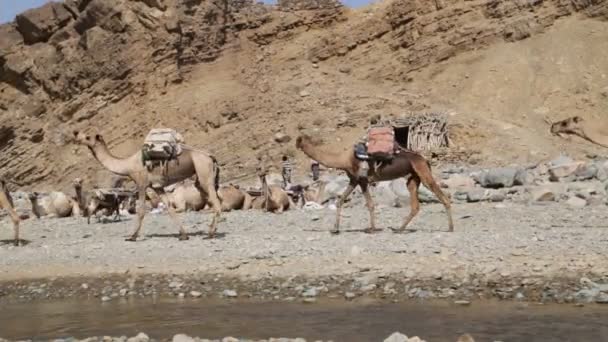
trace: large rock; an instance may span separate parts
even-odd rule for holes
[[[461,174],[454,174],[450,175],[448,179],[442,180],[440,181],[440,185],[452,189],[467,188],[471,188],[475,186],[475,181],[469,176]]]
[[[66,25],[72,19],[72,15],[61,3],[51,2],[41,7],[29,10],[21,14],[17,15],[16,19],[17,29],[23,37],[26,44],[33,44],[47,41],[51,36],[55,32]]]
[[[395,332],[385,339],[384,338],[384,342],[408,342],[409,340],[407,336],[403,334],[398,332]]]
[[[482,173],[478,177],[478,181],[482,187],[487,188],[497,188],[512,187],[515,183],[515,179],[517,174],[519,170],[515,168],[503,167],[505,168],[497,168],[488,170]]]
[[[583,163],[576,169],[575,174],[577,180],[581,181],[593,179],[597,174],[598,172],[598,167],[594,164],[593,163],[585,164]]]
[[[574,176],[577,170],[583,163],[579,161],[575,161],[570,158],[566,156],[561,156],[549,162],[549,172],[550,180],[555,182],[567,177]]]
[[[329,174],[321,177],[322,181],[326,182],[326,186],[322,198],[320,198],[321,204],[331,199],[336,199],[340,197],[344,192],[349,184],[349,180],[347,176],[343,175],[333,175]]]
[[[11,24],[6,24],[0,25],[0,57],[1,57],[7,54],[11,51],[18,48],[23,42],[23,38],[16,28],[15,24],[9,23]]]
[[[587,201],[586,200],[576,196],[574,196],[572,197],[566,201],[566,204],[572,207],[577,208],[581,208],[586,206],[587,205]]]

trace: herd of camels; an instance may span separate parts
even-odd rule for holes
[[[214,237],[221,212],[242,209],[261,209],[279,213],[294,206],[294,202],[282,187],[268,184],[266,180],[267,171],[265,166],[258,167],[257,173],[262,185],[260,196],[254,197],[236,185],[219,186],[220,171],[217,160],[207,152],[183,146],[183,151],[174,162],[168,163],[163,173],[143,166],[141,150],[126,158],[117,158],[109,150],[102,136],[98,134],[90,135],[75,131],[72,138],[74,143],[86,146],[97,161],[113,174],[130,179],[136,184],[136,198],[130,197],[125,206],[128,211],[137,214],[135,229],[127,241],[136,241],[140,234],[146,210],[146,201],[154,207],[162,202],[179,231],[179,240],[187,240],[188,236],[176,213],[187,210],[200,210],[208,205],[213,214],[208,233],[210,238]],[[373,200],[369,188],[375,182],[406,178],[410,199],[410,211],[396,232],[403,232],[419,211],[418,190],[421,183],[434,193],[445,208],[448,216],[448,232],[454,231],[450,201],[433,178],[429,162],[422,155],[402,148],[392,161],[369,169],[368,175],[360,176],[359,169],[361,162],[355,157],[354,148],[340,150],[317,144],[309,136],[301,135],[296,140],[296,148],[326,167],[344,171],[349,179],[349,184],[337,202],[336,219],[332,234],[339,234],[342,205],[358,186],[364,196],[370,217],[369,227],[364,231],[370,233],[376,230]],[[89,217],[101,208],[111,212],[114,208],[104,207],[102,196],[91,193],[86,199],[80,178],[73,182],[76,197],[72,197],[61,192],[53,192],[42,196],[36,192],[29,195],[35,217],[50,215],[61,217],[85,215]],[[574,134],[608,148],[608,141],[603,141],[602,136],[593,134],[581,117],[574,117],[551,124],[551,134]],[[21,218],[14,208],[13,202],[4,180],[0,180],[0,204],[8,213],[13,224],[15,246],[20,244],[19,230]],[[323,185],[316,188],[300,188],[303,202],[319,200]],[[165,191],[170,185],[175,187],[172,192]],[[194,177],[194,182],[187,182]]]

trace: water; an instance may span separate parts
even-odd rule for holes
[[[329,339],[336,341],[381,341],[396,330],[410,336],[417,335],[428,341],[455,341],[460,334],[468,332],[479,341],[608,341],[608,306],[595,306],[577,307],[570,305],[526,305],[510,303],[475,303],[467,307],[446,303],[404,303],[390,304],[373,302],[363,303],[328,302],[312,304],[261,302],[235,302],[200,300],[125,300],[102,303],[97,300],[79,301],[45,302],[22,304],[2,304],[0,312],[0,337],[12,339],[47,339],[73,336],[77,338],[106,335],[117,336],[133,336],[143,331],[153,338],[169,338],[178,333],[207,338],[221,338],[227,336],[259,339],[273,337],[302,337],[308,340]]]

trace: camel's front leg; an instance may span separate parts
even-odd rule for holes
[[[364,197],[366,201],[366,206],[369,212],[370,216],[370,227],[366,229],[365,230],[366,233],[372,233],[376,230],[375,221],[375,215],[373,199],[372,200],[371,194],[369,190],[369,186],[367,182],[365,182],[360,184]]]
[[[340,198],[338,202],[336,213],[336,220],[334,228],[331,232],[333,234],[338,234],[339,232],[340,221],[341,217],[341,213],[342,207],[347,198],[348,198],[355,188],[357,184],[352,181],[351,181],[347,187],[347,188]]]
[[[129,239],[128,237],[125,241],[136,241],[139,235],[142,226],[145,213],[145,206],[146,190],[146,186],[139,186],[139,198],[137,208],[137,218],[136,229]]]
[[[14,245],[19,247],[20,243],[19,231],[20,229],[20,220],[19,216],[13,207],[8,209],[10,217],[13,223],[14,235]]]
[[[179,240],[181,241],[189,239],[184,228],[181,223],[177,216],[176,210],[171,204],[169,200],[168,196],[163,189],[158,189],[160,190],[155,190],[161,199],[161,200],[166,206],[170,216],[172,220],[179,228]]]

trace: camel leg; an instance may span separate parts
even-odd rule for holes
[[[419,173],[418,177],[419,176],[423,184],[434,193],[439,200],[445,207],[448,218],[448,225],[449,225],[448,229],[449,233],[454,231],[452,215],[451,210],[451,202],[449,198],[445,195],[433,178],[429,169],[429,173]]]
[[[405,230],[407,226],[418,213],[420,209],[420,204],[418,196],[418,190],[420,183],[420,178],[414,175],[409,178],[407,182],[407,186],[410,196],[410,205],[411,207],[410,212],[399,229],[395,230],[397,232],[401,232]]]
[[[183,226],[177,216],[177,214],[175,209],[171,204],[170,206],[168,195],[161,189],[157,189],[159,190],[155,190],[161,199],[165,204],[169,213],[170,216],[174,223],[175,224],[179,227],[179,239],[180,241],[187,240],[189,239]]]
[[[0,192],[0,203],[6,203],[5,208],[3,208],[7,211],[13,222],[13,227],[15,246],[19,246],[20,241],[19,238],[19,224],[21,220],[15,209],[11,204],[11,202],[5,193],[3,188]]]
[[[126,241],[136,241],[139,235],[143,222],[145,215],[145,210],[146,186],[139,186],[139,199],[137,209],[137,218],[136,229],[133,233],[131,237],[126,239]]]
[[[365,182],[360,184],[364,197],[366,201],[366,206],[369,212],[370,216],[370,227],[366,229],[365,230],[366,233],[372,233],[376,230],[375,223],[375,216],[373,199],[369,190],[369,187],[367,182]]]
[[[350,195],[354,190],[357,184],[355,181],[351,180],[351,181],[347,187],[347,188],[340,198],[338,202],[336,213],[336,220],[334,228],[331,232],[333,234],[337,234],[339,233],[339,229],[341,216],[341,212],[343,204]]]
[[[210,175],[205,175],[200,166],[195,164],[196,171],[197,175],[197,180],[195,183],[195,185],[201,194],[202,198],[208,198],[208,203],[212,206],[213,216],[212,221],[210,225],[208,234],[209,238],[214,238],[217,228],[217,223],[219,220],[222,206],[215,189],[215,184],[213,171]]]

